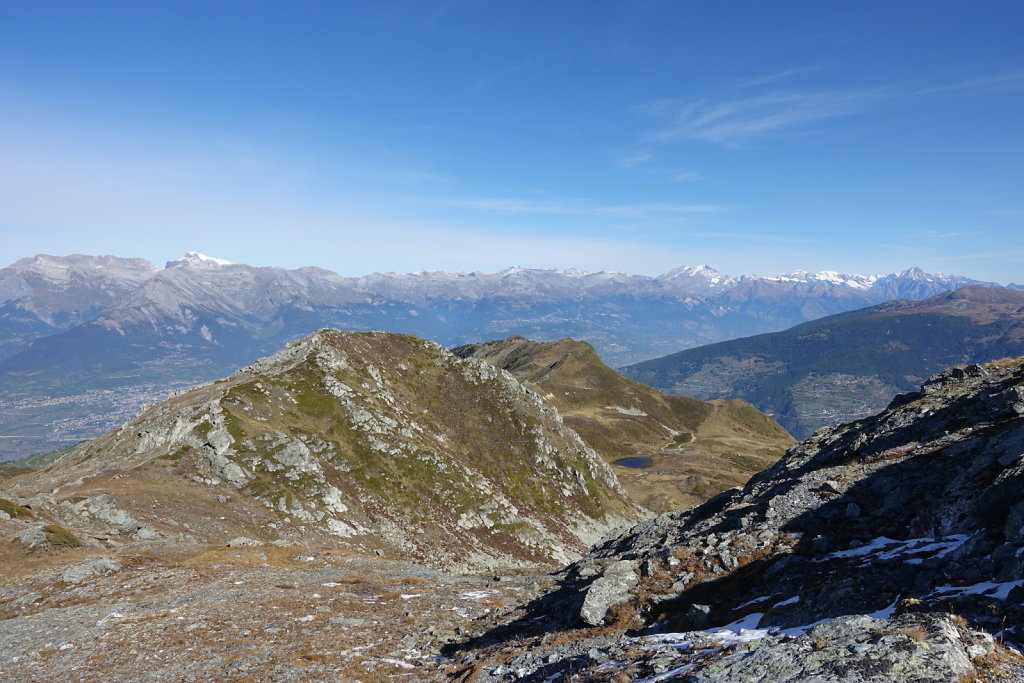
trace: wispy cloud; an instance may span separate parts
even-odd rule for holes
[[[823,67],[819,65],[810,65],[789,69],[741,80],[736,83],[737,87],[754,87],[773,84],[781,81],[788,80],[796,76],[821,70]]]
[[[695,182],[700,180],[703,178],[698,173],[690,171],[691,172],[685,172],[674,174],[672,178],[673,182]]]
[[[997,209],[988,211],[989,214],[998,216],[1015,217],[1024,217],[1024,209]]]
[[[982,77],[973,78],[951,83],[921,88],[915,92],[919,95],[934,95],[971,96],[1020,91],[1024,90],[1024,71],[1010,71]]]
[[[698,140],[730,146],[741,146],[766,135],[801,130],[821,121],[860,114],[886,106],[894,106],[922,100],[981,96],[1024,91],[1024,71],[1011,71],[927,86],[891,85],[846,89],[799,90],[776,88],[761,88],[816,69],[812,67],[802,67],[738,82],[724,96],[691,100],[660,100],[640,105],[639,111],[662,121],[660,125],[641,134],[641,143],[648,151],[652,146],[673,144],[687,140]],[[760,94],[750,94],[751,89],[763,89]]]
[[[885,96],[885,91],[880,89],[808,92],[775,92],[762,95],[715,101],[707,100],[678,104],[672,108],[662,101],[648,108],[647,112],[667,118],[664,125],[644,135],[644,142],[650,144],[668,144],[690,139],[730,145],[739,145],[763,134],[783,131],[819,121],[849,115],[869,108]]]
[[[944,262],[969,261],[975,260],[984,261],[988,260],[995,261],[1004,261],[1024,257],[1024,249],[1011,249],[988,251],[972,253],[962,253],[940,256],[935,257],[935,260]]]
[[[625,169],[630,169],[650,161],[655,157],[649,149],[637,149],[620,156],[617,162],[619,166]]]
[[[443,205],[489,213],[514,214],[529,214],[589,216],[600,216],[632,220],[655,220],[680,217],[686,215],[712,213],[724,210],[723,206],[712,204],[688,204],[668,202],[607,205],[598,205],[585,200],[540,200],[509,198],[484,198],[480,199],[458,199],[442,200]]]

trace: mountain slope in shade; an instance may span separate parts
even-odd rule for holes
[[[669,395],[625,378],[608,367],[589,344],[571,339],[541,343],[514,336],[507,339],[463,346],[452,350],[457,356],[484,360],[512,374],[558,409],[564,420],[613,466],[626,491],[636,500],[657,513],[693,506],[728,488],[745,483],[749,477],[775,462],[793,441],[783,429],[743,400],[706,402],[682,396]]]
[[[759,407],[799,438],[824,426],[857,419],[882,409],[897,393],[910,391],[926,377],[944,367],[958,363],[979,362],[1024,353],[1024,291],[969,286],[922,301],[895,301],[806,323],[783,332],[755,336],[691,349],[622,369],[624,375],[667,391],[704,398],[741,397]]]
[[[558,413],[510,376],[481,361],[460,359],[429,341],[388,333],[349,333],[325,329],[225,379],[188,391],[150,408],[120,428],[69,453],[41,471],[5,482],[6,489],[24,498],[44,492],[54,497],[49,509],[66,513],[74,527],[103,531],[74,513],[74,502],[109,495],[127,515],[128,534],[145,527],[149,537],[168,539],[184,533],[204,542],[224,543],[236,536],[381,554],[447,569],[554,566],[580,554],[607,531],[642,515],[624,494],[610,468],[562,421]]]

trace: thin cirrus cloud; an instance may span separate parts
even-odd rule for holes
[[[452,199],[441,202],[446,206],[489,213],[518,215],[525,214],[538,214],[542,215],[607,217],[631,220],[661,220],[695,214],[703,214],[723,211],[724,206],[712,204],[685,204],[669,202],[608,205],[598,205],[581,200],[538,200],[511,198],[486,198],[482,199]]]
[[[745,79],[735,83],[739,87],[752,87],[766,85],[789,79],[804,74],[819,71],[824,67],[820,65],[809,65],[805,66],[789,69],[756,77]]]
[[[868,88],[807,91],[785,90],[780,89],[753,95],[743,94],[744,90],[770,84],[817,69],[806,67],[737,83],[735,96],[716,99],[705,98],[693,101],[663,100],[641,105],[639,111],[662,120],[662,124],[642,135],[643,145],[667,145],[689,140],[697,140],[728,146],[741,146],[760,136],[794,130],[821,121],[864,113],[885,105],[901,104],[917,99],[976,97],[1024,90],[1024,71],[1010,71],[930,86],[904,87],[885,86]]]
[[[661,127],[647,132],[642,138],[646,144],[664,145],[689,140],[698,140],[727,145],[739,145],[764,134],[783,131],[819,121],[853,114],[870,108],[885,97],[887,91],[880,89],[810,92],[778,92],[718,101],[704,100],[688,103],[660,102],[643,106],[640,110],[666,120]]]

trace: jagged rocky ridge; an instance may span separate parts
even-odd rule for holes
[[[607,465],[563,422],[557,411],[508,374],[482,361],[460,359],[432,342],[392,333],[350,333],[322,330],[225,379],[189,390],[150,408],[115,431],[68,454],[45,470],[13,480],[7,497],[53,515],[69,526],[107,538],[121,536],[223,543],[240,536],[240,542],[321,545],[409,560],[448,570],[485,570],[500,567],[553,567],[575,558],[608,531],[643,515],[627,498]]]
[[[517,621],[498,626],[461,655],[462,675],[485,680],[553,680],[572,671],[576,680],[626,680],[651,675],[694,681],[771,681],[999,680],[999,674],[1021,681],[1020,660],[994,643],[1024,643],[1024,436],[1024,359],[955,368],[930,378],[918,393],[902,395],[876,417],[819,431],[741,489],[729,491],[694,509],[662,515],[598,546],[563,572],[560,587],[534,603]]]

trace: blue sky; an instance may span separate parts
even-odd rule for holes
[[[322,266],[346,274],[427,269],[493,271],[512,265],[658,274],[678,265],[706,263],[730,274],[771,274],[798,269],[877,273],[913,266],[1001,282],[1024,280],[1024,4],[1013,2],[686,2],[682,0],[279,2],[48,2],[0,3],[0,263],[37,253],[111,253],[163,262],[192,249],[253,265]]]

